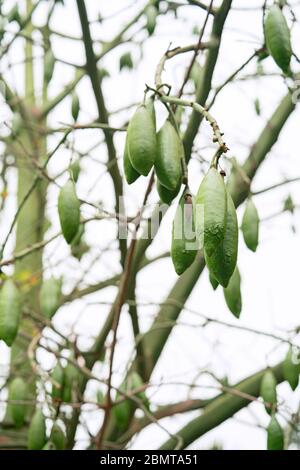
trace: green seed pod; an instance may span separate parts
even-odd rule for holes
[[[61,227],[65,240],[70,244],[74,238],[78,230],[80,223],[80,203],[77,197],[74,183],[70,179],[62,188],[60,191],[58,201],[58,209]]]
[[[182,180],[182,168],[183,146],[179,136],[173,125],[167,120],[158,133],[157,138],[157,154],[155,162],[155,168],[158,179],[162,185],[171,191],[175,191]]]
[[[293,353],[292,348],[290,348],[285,358],[283,365],[283,375],[285,379],[286,380],[287,380],[293,391],[297,388],[299,381],[299,376],[300,368],[299,364],[294,362],[293,359]]]
[[[259,239],[259,218],[257,210],[252,200],[253,199],[248,199],[243,217],[242,223],[241,227],[245,243],[249,249],[255,252],[257,248]]]
[[[64,370],[64,384],[63,389],[62,400],[66,403],[70,403],[77,394],[77,390],[79,377],[79,372],[77,368],[72,364],[69,361],[68,363]]]
[[[11,346],[16,337],[18,330],[21,314],[21,310],[20,293],[11,279],[9,279],[4,282],[0,295],[0,338],[9,346]]]
[[[236,212],[234,204],[229,192],[227,192],[227,204],[226,227],[224,239],[220,242],[211,256],[207,256],[207,250],[204,251],[206,263],[210,273],[215,279],[219,283],[224,287],[227,287],[234,272],[236,266],[238,250],[238,225]],[[236,277],[234,281],[238,281]],[[235,301],[239,301],[237,297]],[[230,288],[229,290],[229,296],[230,294]],[[235,307],[238,307],[237,303]],[[235,309],[237,312],[238,308]]]
[[[242,308],[242,304],[241,291],[240,287],[241,281],[240,274],[238,268],[236,267],[227,287],[223,289],[225,300],[227,305],[229,309],[235,317],[239,318]]]
[[[37,409],[34,414],[31,421],[28,432],[28,450],[41,450],[44,446],[46,442],[46,427],[45,418],[41,409]]]
[[[66,446],[66,436],[64,432],[58,423],[54,423],[51,432],[50,436],[50,440],[54,445],[56,450],[64,450]]]
[[[271,405],[271,409],[270,406],[265,408],[267,409],[266,410],[270,415],[276,406],[277,402],[277,397],[276,386],[277,384],[276,379],[272,371],[268,370],[269,371],[266,371],[262,379],[261,384],[260,391],[260,395],[263,399],[265,403],[266,404]]]
[[[157,182],[157,191],[159,195],[162,202],[166,204],[170,205],[173,200],[174,199],[175,199],[179,192],[181,187],[181,180],[178,185],[178,186],[175,191],[171,191],[163,186],[159,181],[158,179]]]
[[[98,391],[97,389],[97,394],[96,396],[97,402],[99,405],[103,405],[105,401],[104,395],[101,389],[99,389]]]
[[[271,418],[269,425],[267,429],[267,449],[270,450],[283,450],[284,448],[284,434],[282,429],[278,421],[274,415]]]
[[[142,379],[139,374],[135,371],[133,371],[129,376],[127,382],[127,389],[128,391],[132,391],[141,388],[144,384],[143,380]],[[149,408],[149,402],[147,397],[145,393],[145,391],[140,391],[135,394],[135,395],[142,403],[148,410]]]
[[[78,95],[74,92],[73,91],[72,97],[71,110],[72,116],[74,120],[74,122],[77,122],[78,117],[80,109],[80,104]]]
[[[153,111],[151,110],[150,105],[140,105],[137,109],[129,123],[127,136],[128,144],[129,157],[132,165],[137,172],[142,175],[147,176],[153,166],[156,155],[156,134],[155,125],[153,121]]]
[[[210,168],[200,185],[196,199],[196,226],[198,241],[204,245],[206,256],[210,257],[224,238],[226,229],[227,211],[227,194],[223,178],[215,168]]]
[[[81,168],[80,166],[80,162],[79,158],[77,158],[71,163],[70,168],[70,173],[71,177],[75,183],[77,182],[79,177]]]
[[[209,273],[209,280],[211,285],[214,291],[215,290],[218,288],[219,284],[219,282],[215,279],[211,273]]]
[[[123,162],[124,172],[126,180],[129,185],[136,181],[140,176],[140,175],[133,167],[130,160],[128,148],[128,135],[127,133],[125,144],[124,154],[123,158]]]
[[[278,66],[282,69],[284,73],[288,73],[289,71],[292,52],[290,35],[290,31],[284,15],[278,5],[274,4],[270,9],[267,15],[264,26],[265,39],[268,50],[270,54]]]
[[[180,275],[192,264],[195,259],[197,251],[195,247],[196,243],[196,239],[194,219],[194,209],[192,196],[185,190],[180,199],[178,207],[174,218],[172,234],[171,255],[172,260],[176,273]]]
[[[291,196],[292,195],[288,195],[288,196],[284,202],[284,206],[283,209],[284,211],[288,211],[292,213],[294,212],[295,206],[294,202]]]
[[[60,305],[61,297],[61,292],[62,280],[52,277],[47,280],[43,282],[40,292],[40,305],[42,314],[48,319],[50,320],[58,309]]]
[[[54,383],[52,383],[52,391],[51,395],[53,400],[60,400],[62,399],[64,383],[64,370],[60,363],[58,362],[54,368],[52,372],[51,377]]]
[[[146,14],[146,28],[150,36],[153,34],[156,26],[156,20],[158,12],[156,7],[153,5],[149,5],[146,9],[145,16]]]
[[[46,52],[45,56],[44,69],[44,79],[46,83],[49,83],[51,80],[53,76],[55,65],[55,58],[51,49],[50,49]]]
[[[27,396],[27,386],[25,382],[22,378],[17,377],[10,383],[9,388],[9,393],[8,397],[10,402],[8,406],[10,416],[11,416],[14,423],[17,428],[21,427],[24,423],[27,411],[27,406],[23,403],[12,403],[15,402],[22,401],[26,400]]]
[[[44,445],[45,446],[41,449],[47,451],[48,449],[48,451],[52,450],[56,450],[54,443],[50,441],[49,441]]]
[[[132,57],[130,52],[126,52],[120,57],[119,64],[119,69],[120,71],[124,68],[130,69],[129,70],[133,68],[133,62]]]
[[[255,111],[258,117],[259,116],[261,115],[261,109],[260,102],[258,98],[257,97],[254,101],[254,105]]]
[[[128,399],[123,400],[126,397],[120,393],[117,393],[116,397],[116,401],[122,400],[124,401],[112,407],[112,413],[120,429],[125,429],[128,422],[129,422],[131,416],[131,412],[132,406]],[[127,385],[123,383],[119,386],[120,391],[128,392]]]

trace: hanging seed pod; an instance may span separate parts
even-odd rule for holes
[[[173,200],[175,199],[179,192],[181,187],[181,180],[178,185],[178,186],[175,191],[171,191],[163,186],[159,181],[158,179],[157,182],[157,191],[162,202],[166,204],[170,205]]]
[[[282,69],[284,73],[288,73],[289,71],[292,52],[290,35],[290,31],[284,15],[278,5],[274,4],[270,9],[267,15],[264,26],[265,39],[268,50],[270,54],[278,66]]]
[[[214,291],[215,290],[218,288],[219,284],[219,282],[215,279],[211,273],[209,273],[209,280],[211,285]]]
[[[48,451],[52,450],[56,450],[54,443],[50,441],[48,441],[44,446],[42,449],[44,452],[44,450]]]
[[[126,426],[130,419],[131,415],[131,411],[132,407],[129,401],[130,400],[125,399],[124,400],[125,396],[118,392],[116,396],[116,401],[123,400],[112,408],[112,413],[120,429],[125,429]],[[122,383],[119,388],[121,392],[123,391],[128,394],[128,391],[127,384]]]
[[[204,245],[206,256],[210,257],[224,238],[226,229],[227,211],[227,194],[223,178],[215,168],[210,168],[200,185],[196,199],[196,226],[198,241]]]
[[[51,432],[50,436],[50,440],[54,445],[56,450],[64,450],[66,446],[66,436],[64,432],[58,423],[54,423]]]
[[[119,68],[120,72],[123,68],[126,68],[130,70],[133,69],[133,62],[132,57],[130,52],[126,52],[120,57],[119,64]]]
[[[293,391],[297,388],[299,381],[300,366],[299,364],[294,362],[293,357],[293,352],[292,348],[290,348],[285,358],[283,365],[283,375],[285,379],[289,384]]]
[[[60,191],[58,201],[58,209],[61,227],[65,240],[70,244],[74,238],[78,230],[80,223],[80,204],[76,194],[75,184],[70,180],[62,187]]]
[[[12,280],[10,278],[4,282],[0,295],[0,338],[9,346],[11,346],[16,337],[18,330],[21,314],[21,308],[20,295],[18,290]]]
[[[46,52],[45,56],[44,71],[44,79],[46,83],[49,83],[51,80],[53,76],[55,65],[55,58],[51,49],[50,49]]]
[[[180,199],[173,223],[172,235],[171,256],[174,267],[177,274],[180,275],[192,264],[195,259],[197,251],[195,247],[196,243],[196,237],[194,219],[194,210],[192,197],[189,193],[189,191],[184,191]]]
[[[270,450],[283,450],[284,448],[284,434],[282,429],[278,421],[274,415],[271,418],[269,425],[267,429],[267,449]]]
[[[149,5],[146,9],[145,16],[146,14],[146,28],[150,36],[153,34],[156,26],[156,20],[158,12],[156,7],[153,5]]]
[[[223,289],[225,300],[227,305],[229,309],[235,317],[239,318],[242,308],[242,302],[241,291],[240,287],[241,281],[240,274],[238,268],[236,267],[227,287]]]
[[[60,400],[62,399],[64,383],[64,370],[60,363],[58,361],[57,363],[53,370],[51,376],[52,381],[53,379],[52,387],[52,391],[51,395],[53,400]]]
[[[79,379],[79,372],[78,370],[72,363],[68,362],[68,363],[64,370],[64,384],[63,389],[62,400],[66,403],[70,403],[77,394],[78,383]]]
[[[275,409],[277,402],[277,395],[276,388],[277,384],[276,379],[272,371],[268,370],[269,371],[266,371],[262,379],[261,384],[260,391],[260,395],[263,399],[266,405],[270,405],[269,406],[265,406],[268,413],[271,414],[274,409]]]
[[[129,123],[127,135],[128,143],[128,151],[130,160],[133,167],[139,174],[147,176],[153,166],[156,155],[156,135],[155,124],[153,121],[153,117],[154,109],[152,105],[152,108],[149,102],[147,106],[142,104],[137,109]]]
[[[124,154],[123,158],[123,162],[124,172],[126,180],[129,185],[136,181],[140,176],[140,175],[134,168],[131,163],[129,155],[128,146],[128,135],[127,133],[125,144]]]
[[[248,248],[254,252],[256,251],[258,245],[259,237],[259,218],[258,213],[256,207],[253,202],[252,199],[248,199],[245,210],[243,218],[241,227],[245,243]]]
[[[142,379],[139,374],[135,371],[132,371],[128,377],[127,383],[127,387],[128,391],[133,391],[141,388],[145,385]],[[145,406],[148,410],[149,408],[149,402],[147,397],[145,393],[146,392],[142,390],[137,392],[134,396],[137,397],[144,407]]]
[[[61,299],[61,292],[62,280],[52,277],[47,280],[43,282],[40,291],[40,306],[42,314],[48,319],[50,320],[56,312],[60,305]]]
[[[98,391],[97,389],[97,393],[96,397],[98,405],[103,405],[105,401],[104,395],[101,389],[99,389]]]
[[[41,409],[37,409],[34,414],[31,421],[28,432],[28,450],[41,450],[44,446],[46,442],[46,427],[45,418]]]
[[[70,173],[71,177],[75,183],[77,182],[80,174],[81,169],[80,165],[80,161],[79,158],[77,158],[71,163],[70,168]]]
[[[258,117],[259,116],[261,115],[261,110],[260,101],[257,97],[254,101],[254,105],[255,111]]]
[[[71,111],[74,122],[78,122],[77,121],[79,114],[80,108],[80,104],[78,95],[74,92],[73,92],[72,96]]]
[[[22,401],[25,401],[27,397],[27,386],[25,382],[22,378],[17,377],[10,383],[9,388],[9,392],[8,397],[10,402],[8,406],[10,416],[11,416],[14,423],[17,428],[21,427],[24,423],[27,411],[27,407],[25,403],[22,403]]]
[[[157,154],[155,162],[155,168],[158,179],[162,185],[171,191],[175,191],[182,180],[182,168],[183,146],[179,136],[173,125],[167,120],[158,133],[157,138]]]
[[[227,202],[226,225],[225,235],[223,240],[217,246],[211,256],[208,256],[206,248],[204,251],[206,263],[210,273],[215,279],[219,283],[224,287],[227,287],[233,275],[236,266],[238,250],[238,225],[236,212],[234,204],[229,192],[227,192]],[[234,281],[238,281],[238,276],[236,275],[232,282]],[[236,303],[235,311],[238,312],[238,303]],[[236,297],[236,302],[238,302],[238,298]]]

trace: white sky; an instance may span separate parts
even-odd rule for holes
[[[247,249],[241,237],[238,263],[242,277],[243,310],[239,321],[235,320],[226,307],[221,289],[212,292],[206,270],[201,276],[187,304],[192,309],[220,320],[282,335],[300,324],[298,290],[300,274],[300,260],[299,213],[292,218],[286,213],[261,224],[260,245],[255,255]],[[274,364],[284,356],[287,347],[265,337],[214,325],[196,329],[197,317],[184,312],[180,317],[181,326],[175,328],[152,378],[153,383],[164,383],[153,396],[153,402],[160,404],[183,399],[187,396],[187,387],[166,384],[170,382],[188,383],[194,380],[200,370],[208,368],[220,377],[227,376],[231,384],[269,364]],[[191,32],[194,25],[201,26],[205,14],[196,7],[179,8],[179,19],[175,20],[172,14],[160,17],[155,35],[143,43],[142,52],[139,44],[121,45],[103,59],[103,66],[109,70],[111,77],[103,83],[107,106],[110,111],[142,99],[145,83],[153,84],[155,67],[170,43],[178,47],[197,41]],[[240,81],[226,88],[220,95],[212,111],[225,135],[232,156],[243,162],[264,124],[287,89],[280,76],[251,81]],[[221,84],[262,42],[261,11],[241,11],[239,7],[261,5],[262,1],[235,0],[224,30],[224,38],[213,85]],[[207,448],[217,441],[226,449],[265,449],[266,433],[252,424],[268,425],[268,418],[261,404],[254,404],[193,444],[192,449]],[[88,226],[87,239],[93,249],[80,263],[73,258],[64,259],[69,251],[64,241],[50,245],[45,252],[47,274],[64,275],[64,291],[68,292],[90,262],[114,238],[114,228],[110,222],[95,222]],[[251,189],[258,190],[289,177],[300,176],[298,135],[299,131],[299,109],[292,116],[254,181]],[[55,318],[55,326],[66,332],[73,325],[83,347],[89,346],[108,308],[96,302],[112,301],[116,290],[111,288],[61,309]],[[94,202],[102,201],[106,209],[114,210],[110,180],[104,175],[105,147],[99,145],[92,155],[96,161],[86,160],[78,185],[79,196]],[[86,0],[90,20],[96,20],[99,12],[105,18],[128,4],[132,6],[109,21],[93,25],[94,36],[107,41],[146,3],[142,0],[133,2],[117,0],[113,2]],[[156,303],[163,300],[177,277],[169,260],[164,260],[144,270],[138,279],[137,292],[139,301]],[[256,197],[256,202],[261,219],[279,211],[287,194],[291,193],[295,202],[299,204],[299,184],[295,183]],[[66,8],[58,7],[50,25],[56,30],[80,36],[80,30],[75,1],[65,0]],[[119,342],[114,368],[121,373],[132,348],[131,325],[124,307],[119,332]],[[85,276],[85,283],[92,283],[119,272],[115,251],[107,251]],[[84,63],[84,52],[80,44],[57,37],[52,42],[55,57],[79,64]],[[90,122],[97,114],[89,79],[85,78],[77,88],[81,105],[80,122]],[[168,62],[164,78],[176,91],[191,57],[188,53]],[[169,249],[174,208],[165,217],[157,238],[149,250],[149,255],[154,256]],[[169,436],[152,425],[132,443],[132,448],[154,449]],[[126,186],[126,201],[130,215],[139,207],[147,181],[143,178],[131,187]],[[57,63],[49,94],[54,97],[73,76],[72,68]],[[197,146],[207,159],[212,155],[210,128],[204,121],[197,138]],[[76,133],[75,148],[83,150],[102,138],[101,130]],[[279,397],[285,400],[284,410],[296,410],[300,397],[299,390],[292,394],[287,384],[278,386]],[[56,232],[59,226],[56,208],[58,187],[49,189],[48,214],[53,224],[48,235]],[[52,177],[68,166],[71,152],[60,150],[52,160],[49,168]],[[67,98],[52,115],[50,121],[55,127],[62,122],[70,122],[70,102]],[[132,72],[118,71],[119,56],[129,49],[139,66]],[[202,177],[199,162],[195,157],[190,164],[191,189],[196,192]],[[142,328],[146,330],[157,310],[154,305],[138,309]],[[22,86],[21,66],[7,72],[7,78],[20,91]],[[162,422],[171,431],[175,431],[194,414]],[[292,35],[294,50],[300,57],[299,22],[294,26]],[[22,59],[21,41],[10,52],[9,60],[15,64]],[[130,115],[125,111],[111,118],[111,125],[121,126]],[[34,19],[41,25],[47,10],[47,2],[42,2]],[[86,415],[90,429],[97,429],[100,413]],[[115,136],[119,158],[123,153],[124,133]],[[6,217],[12,218],[15,187],[11,191]],[[208,396],[209,390],[196,388],[190,396],[201,398]],[[273,73],[279,71],[270,58],[264,62],[265,69]],[[257,118],[254,109],[255,97],[260,99],[262,114]],[[160,104],[157,108],[159,126],[163,122],[165,112]],[[195,383],[202,385],[211,383],[207,376],[200,376]],[[7,358],[7,348],[0,344],[0,357]],[[138,32],[134,40],[144,42],[145,32]],[[51,359],[42,353],[42,363],[49,366]],[[9,114],[1,109],[1,122],[9,118]],[[104,378],[108,369],[104,366],[98,372]],[[254,73],[254,62],[244,73]],[[50,138],[49,149],[54,148],[56,139]],[[1,238],[6,233],[3,216]],[[138,31],[142,25],[142,21],[132,28]],[[115,385],[119,384],[121,376],[116,374]],[[66,180],[66,174],[57,181],[61,184]],[[299,20],[300,7],[294,9]],[[41,50],[36,47],[35,54],[40,57]],[[243,211],[242,206],[238,212],[240,221]],[[37,77],[41,76],[37,59]],[[156,202],[155,190],[150,202]],[[84,447],[84,441],[80,441],[77,447]],[[292,221],[297,233],[291,231]],[[15,184],[14,174],[10,180]],[[85,209],[83,215],[91,212]]]

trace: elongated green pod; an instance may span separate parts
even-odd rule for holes
[[[80,376],[78,369],[72,363],[68,362],[68,363],[64,370],[64,382],[63,387],[62,400],[67,403],[71,402],[73,399],[77,394],[78,383],[79,379],[79,374]]]
[[[157,138],[157,156],[155,162],[155,168],[158,179],[162,185],[171,191],[175,191],[182,179],[182,168],[183,146],[179,136],[173,125],[167,120],[158,133]]]
[[[129,158],[134,169],[141,175],[147,176],[153,166],[156,156],[156,135],[155,124],[153,120],[153,111],[151,111],[150,107],[142,104],[137,109],[129,123],[127,133]]]
[[[277,384],[276,379],[272,371],[268,370],[269,371],[266,371],[262,378],[260,390],[260,395],[263,399],[265,404],[270,406],[266,406],[266,411],[271,415],[276,406],[277,402],[277,395],[276,388]]]
[[[74,122],[78,122],[77,121],[79,115],[80,107],[80,103],[78,95],[74,92],[73,91],[72,97],[71,110],[72,116],[74,120]]]
[[[196,246],[196,238],[194,218],[193,198],[189,193],[189,191],[184,191],[181,197],[178,205],[173,223],[172,233],[171,256],[174,267],[177,274],[180,275],[192,264],[196,256],[197,251]]]
[[[50,440],[54,445],[56,450],[64,450],[66,446],[66,436],[64,432],[59,424],[55,422],[53,425],[50,436]]]
[[[179,192],[181,187],[181,180],[177,188],[173,191],[171,191],[163,186],[159,181],[158,179],[157,181],[157,191],[162,202],[166,204],[170,205],[173,200],[175,199]]]
[[[271,418],[269,425],[267,429],[267,449],[270,450],[283,450],[284,448],[284,434],[283,430],[275,416],[273,415]]]
[[[283,364],[283,373],[285,380],[287,380],[293,391],[297,388],[299,381],[299,377],[300,367],[299,363],[295,363],[295,359],[293,356],[293,352],[292,348],[289,348]]]
[[[55,58],[51,49],[50,49],[46,52],[45,56],[44,71],[44,79],[46,83],[49,83],[51,80],[53,76],[55,65]]]
[[[40,306],[42,314],[48,319],[51,319],[56,312],[60,305],[61,297],[62,293],[61,292],[61,287],[62,283],[61,279],[57,279],[52,277],[47,280],[43,282],[40,291]]]
[[[290,31],[286,19],[278,5],[274,4],[270,9],[266,17],[264,27],[265,39],[268,51],[276,63],[285,73],[289,72],[292,51],[290,35]]]
[[[61,189],[59,194],[58,203],[58,209],[61,227],[65,240],[70,244],[74,238],[78,230],[80,223],[80,203],[77,197],[76,192],[75,186],[73,181],[69,180]]]
[[[126,52],[120,57],[119,64],[119,68],[120,72],[123,68],[126,68],[130,70],[133,68],[133,62],[132,57],[130,52]]]
[[[256,251],[258,245],[259,239],[259,218],[258,213],[256,207],[253,202],[252,199],[248,199],[243,217],[242,223],[241,227],[245,243],[248,248],[254,252]]]
[[[123,161],[124,172],[126,180],[129,185],[135,182],[140,176],[140,175],[134,168],[131,163],[129,155],[128,142],[128,134],[126,137],[124,152]]]
[[[156,20],[158,12],[156,7],[153,5],[149,5],[146,9],[145,13],[146,17],[146,28],[148,32],[149,35],[152,35],[154,32],[156,25]]]
[[[80,173],[81,169],[80,162],[79,158],[76,158],[71,164],[69,170],[70,170],[70,174],[71,178],[76,183],[78,180]]]
[[[239,318],[242,308],[241,285],[241,280],[239,271],[237,266],[233,274],[230,279],[228,286],[223,289],[226,303],[229,309],[235,317]]]
[[[27,386],[25,382],[21,377],[17,377],[10,383],[9,388],[9,393],[8,397],[9,399],[9,413],[12,418],[14,423],[17,428],[21,427],[24,423],[27,411],[27,407],[26,403],[22,403],[27,399]]]
[[[53,381],[52,386],[52,391],[51,395],[53,400],[61,400],[63,395],[64,379],[64,370],[59,361],[57,363],[53,370],[51,374],[51,377]]]
[[[210,273],[217,282],[226,288],[228,285],[233,275],[236,266],[238,250],[238,225],[236,212],[234,204],[229,192],[227,192],[227,202],[226,225],[225,235],[222,241],[217,246],[211,256],[207,256],[207,249],[204,250],[205,260]],[[234,311],[238,312],[238,303]],[[237,277],[232,280],[237,281]],[[238,301],[237,297],[235,301]]]
[[[12,280],[10,278],[4,282],[0,295],[0,338],[9,346],[11,346],[16,337],[18,331],[21,315],[21,307],[20,294],[17,288]]]
[[[46,442],[46,425],[45,418],[41,409],[37,409],[34,414],[31,420],[28,432],[28,450],[42,450]]]
[[[197,237],[200,245],[204,245],[206,256],[210,257],[224,238],[226,229],[227,213],[227,194],[223,178],[215,168],[210,168],[208,172],[203,179],[200,185],[196,198],[196,223]]]

